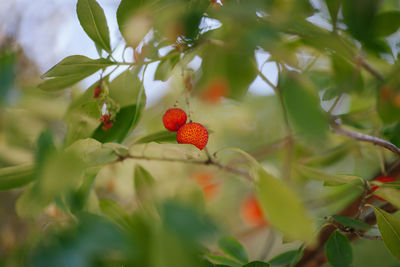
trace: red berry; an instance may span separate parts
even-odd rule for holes
[[[178,131],[179,128],[186,123],[187,117],[186,113],[181,109],[177,108],[171,108],[166,111],[163,117],[163,123],[166,129],[170,131]]]
[[[100,86],[96,86],[94,89],[94,91],[93,98],[97,99],[100,95],[102,91],[102,90]]]
[[[398,181],[394,178],[385,176],[381,176],[376,179],[376,181],[378,181],[384,183],[390,183]],[[376,185],[372,187],[372,191],[374,192],[381,186]],[[387,201],[386,200],[378,196],[374,196],[377,198],[383,201]]]
[[[247,223],[253,226],[258,226],[267,224],[263,216],[263,212],[256,198],[252,195],[251,195],[244,200],[241,206],[241,215],[243,220]]]
[[[99,120],[103,123],[102,130],[104,130],[104,131],[109,129],[113,126],[113,122],[110,118],[109,114],[104,114],[106,115],[101,116]]]
[[[206,128],[201,124],[192,122],[193,123],[187,123],[180,127],[177,133],[177,141],[178,143],[187,144],[191,144],[197,147],[198,149],[203,150],[206,145],[207,145],[208,139],[208,132]]]

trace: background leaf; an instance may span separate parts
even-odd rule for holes
[[[351,245],[347,237],[340,233],[339,231],[336,231],[331,234],[326,244],[326,250],[325,248],[327,258],[329,263],[334,267],[346,267],[350,266],[353,260],[353,254]]]
[[[246,252],[242,244],[240,244],[235,238],[228,236],[226,236],[219,239],[218,244],[219,248],[227,255],[242,263],[247,263],[248,261],[248,257]]]
[[[400,219],[397,218],[381,209],[372,206],[374,210],[376,216],[379,229],[386,247],[394,256],[400,259]]]

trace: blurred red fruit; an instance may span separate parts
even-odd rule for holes
[[[177,133],[177,142],[183,144],[191,144],[197,147],[198,149],[203,150],[206,145],[207,145],[208,139],[208,132],[206,128],[201,124],[192,122],[193,123],[189,123],[185,124],[181,127],[179,129]]]
[[[229,83],[226,78],[221,77],[223,78],[217,78],[211,81],[206,88],[202,96],[203,99],[211,103],[215,104],[220,102],[222,98],[228,95],[229,89]]]
[[[263,213],[262,209],[259,204],[257,199],[252,195],[251,195],[242,202],[241,209],[241,216],[243,220],[244,221],[248,224],[254,226],[259,226],[263,225],[266,226],[267,224],[266,220],[263,217]]]
[[[398,181],[394,178],[385,176],[381,176],[374,180],[377,181],[384,183],[392,183]],[[372,187],[372,191],[374,192],[381,186],[375,185]],[[378,196],[374,196],[378,199],[383,200],[381,201],[386,201],[386,200]]]
[[[201,173],[197,173],[192,177],[195,179],[196,183],[200,185],[202,188],[203,193],[206,200],[206,201],[210,201],[211,200],[215,197],[218,192],[220,184],[219,182],[214,182],[213,180],[214,176],[212,173],[206,172],[199,172]]]
[[[178,131],[179,128],[186,123],[187,117],[186,113],[181,109],[177,108],[172,108],[167,110],[163,116],[163,123],[166,129],[170,131]]]

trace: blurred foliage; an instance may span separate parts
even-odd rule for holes
[[[372,208],[356,217],[337,215],[361,196],[365,198],[372,192],[372,179],[398,163],[397,156],[382,147],[362,141],[373,136],[400,146],[400,110],[399,47],[400,7],[398,1],[360,0],[345,1],[271,0],[150,0],[121,0],[115,16],[123,40],[114,46],[103,9],[95,0],[77,0],[77,18],[99,53],[99,59],[74,54],[62,60],[42,76],[15,40],[5,39],[0,44],[0,202],[0,266],[295,266],[301,259],[305,248],[316,243],[316,234],[323,224],[332,224],[339,229],[330,236],[324,249],[329,263],[334,266],[395,266],[399,264],[400,224],[398,216],[383,211],[382,201],[372,200],[378,224],[371,226],[364,222]],[[174,105],[188,112],[190,120],[204,124],[209,133],[207,149],[202,152],[192,145],[176,144],[176,133],[165,131],[162,124],[162,114]],[[147,103],[145,73],[151,64],[157,66],[152,80],[164,82],[170,89],[157,104],[151,105]],[[262,206],[263,225],[250,225],[239,207],[251,195]],[[399,183],[380,185],[376,193],[399,209]],[[345,234],[357,231],[382,237],[384,241],[360,239],[352,244]],[[99,79],[83,91],[75,84],[92,75]],[[133,51],[133,61],[126,61],[114,51],[122,47]],[[334,133],[338,124],[352,133],[345,137]],[[252,93],[251,87],[265,90],[263,95]]]

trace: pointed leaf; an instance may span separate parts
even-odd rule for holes
[[[242,266],[244,267],[269,267],[270,265],[269,263],[258,261],[253,261],[251,262],[250,262],[245,265]]]
[[[350,175],[335,175],[324,173],[323,171],[303,165],[298,164],[297,166],[296,164],[296,169],[300,174],[309,179],[322,181],[327,182],[331,184],[354,184],[361,183],[361,178],[356,176]]]
[[[385,245],[392,254],[396,257],[400,259],[400,219],[397,218],[381,209],[371,206],[374,210],[376,216],[379,229],[383,239]]]
[[[78,18],[82,27],[86,33],[95,43],[106,51],[110,53],[111,52],[109,32],[105,15],[103,10],[98,3],[94,0],[78,0],[77,7],[77,12]]]
[[[272,266],[281,265],[286,265],[292,263],[293,260],[297,257],[298,257],[299,251],[298,249],[294,250],[287,251],[274,257],[267,262]]]
[[[238,242],[235,238],[228,236],[226,236],[219,239],[218,244],[219,248],[227,255],[240,262],[244,264],[244,263],[248,262],[248,256],[242,244]]]
[[[31,164],[23,164],[23,165],[1,168],[0,171],[0,191],[3,190],[8,190],[16,188],[21,187],[31,182],[35,179],[34,172],[34,166]]]
[[[215,264],[220,264],[232,267],[240,267],[243,265],[236,261],[235,261],[223,256],[217,255],[212,255],[210,254],[206,256],[213,262],[217,263]]]
[[[364,222],[357,219],[343,216],[337,215],[333,215],[332,218],[344,226],[350,227],[355,229],[360,230],[366,231],[370,229],[371,227],[371,226]]]
[[[258,185],[259,197],[264,208],[267,219],[271,224],[290,238],[295,239],[299,239],[305,241],[312,241],[313,237],[313,227],[312,222],[308,216],[304,206],[294,192],[285,184],[266,172],[262,169],[258,169],[257,173],[258,177]],[[297,222],[294,225],[293,222]]]
[[[160,131],[143,137],[136,141],[137,144],[153,142],[161,143],[162,142],[176,142],[176,132],[166,131]]]
[[[101,212],[118,225],[122,228],[126,230],[131,230],[132,226],[132,220],[130,217],[120,205],[114,201],[110,199],[101,199],[100,202],[100,206]]]

